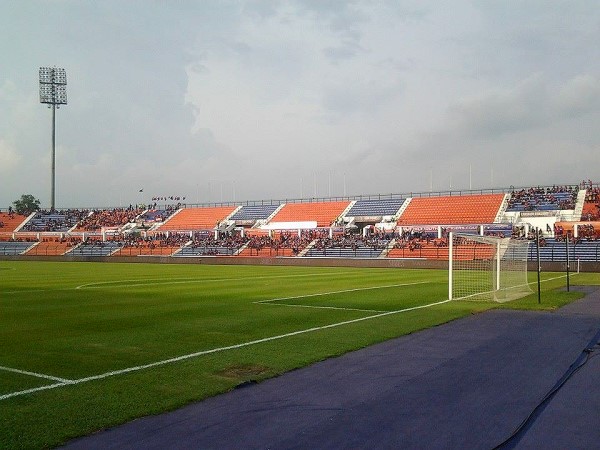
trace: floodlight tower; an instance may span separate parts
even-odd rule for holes
[[[55,126],[56,121],[55,114],[60,105],[67,105],[66,83],[67,84],[65,68],[47,67],[40,67],[39,72],[39,81],[40,103],[48,104],[48,107],[52,109],[52,146],[51,169],[51,201],[50,206],[51,210],[55,210],[55,170],[56,148],[55,143],[56,139]]]

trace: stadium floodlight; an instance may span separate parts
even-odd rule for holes
[[[40,103],[47,104],[52,110],[52,144],[51,167],[51,192],[50,209],[55,210],[55,183],[56,137],[56,110],[61,105],[67,105],[67,99],[66,86],[67,82],[65,69],[53,67],[40,67],[39,74]]]

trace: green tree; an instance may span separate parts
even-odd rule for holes
[[[20,199],[13,202],[14,208],[18,214],[27,215],[31,214],[31,213],[40,209],[40,201],[30,194],[23,194]]]

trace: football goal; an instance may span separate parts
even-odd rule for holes
[[[525,296],[532,292],[527,280],[527,259],[529,242],[525,240],[455,233],[449,233],[449,299],[505,302]]]

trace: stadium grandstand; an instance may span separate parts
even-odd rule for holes
[[[0,255],[87,257],[160,256],[177,258],[214,256],[249,257],[404,259],[432,259],[443,260],[448,258],[448,232],[455,232],[533,240],[536,229],[541,231],[540,258],[546,261],[565,261],[565,242],[572,243],[572,257],[578,260],[600,262],[600,184],[587,181],[570,185],[537,186],[479,191],[457,191],[365,196],[329,199],[269,201],[207,205],[167,204],[131,205],[127,208],[41,210],[24,217],[9,209],[0,213]],[[532,245],[529,258],[535,257]]]

